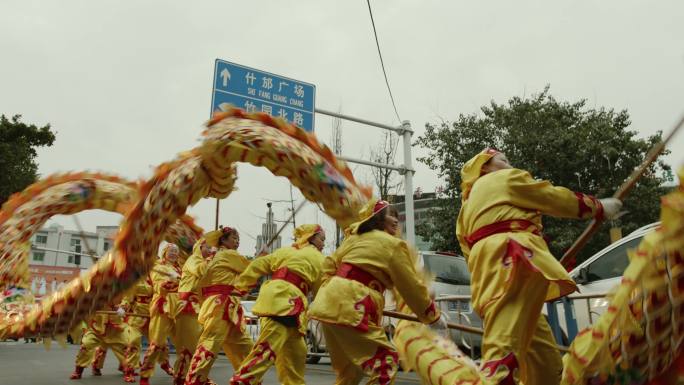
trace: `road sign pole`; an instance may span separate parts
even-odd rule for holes
[[[405,213],[406,235],[406,239],[411,245],[415,245],[415,223],[414,212],[413,189],[413,182],[412,180],[414,172],[412,165],[411,137],[413,132],[411,128],[410,122],[406,120],[402,122],[402,132],[404,152],[404,166],[405,170],[404,177],[405,199]]]

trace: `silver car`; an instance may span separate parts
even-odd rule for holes
[[[573,311],[577,324],[577,329],[581,330],[593,324],[601,314],[607,310],[608,300],[601,295],[609,292],[615,285],[619,284],[625,269],[629,266],[628,250],[636,248],[645,235],[654,230],[660,224],[657,222],[637,229],[625,237],[609,245],[592,256],[572,270],[569,275],[577,284],[580,294],[585,296],[597,295],[593,298],[572,299],[573,295],[568,296],[572,301]],[[568,327],[563,306],[555,304],[558,313],[560,327],[564,335],[568,335]]]
[[[421,260],[424,268],[434,276],[434,282],[432,286],[436,301],[440,304],[440,309],[448,315],[451,322],[482,328],[482,320],[474,311],[471,305],[470,274],[464,257],[452,253],[430,252],[421,252]],[[451,329],[450,333],[452,338],[457,345],[470,351],[472,356],[478,356],[481,342],[481,335],[474,334]]]

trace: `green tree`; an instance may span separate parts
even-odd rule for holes
[[[6,201],[11,194],[22,190],[35,181],[37,177],[36,147],[50,146],[54,143],[55,135],[51,130],[49,124],[42,127],[21,122],[21,115],[13,115],[10,120],[4,115],[0,115],[0,206]]]
[[[601,197],[611,196],[618,187],[643,160],[649,149],[662,138],[660,133],[644,139],[636,138],[636,132],[628,129],[630,124],[628,112],[602,108],[587,108],[585,99],[572,103],[558,101],[551,96],[548,85],[540,94],[527,98],[513,97],[505,104],[492,103],[481,108],[482,115],[461,115],[452,123],[444,122],[439,125],[426,124],[426,132],[418,138],[417,144],[429,150],[428,156],[417,159],[438,173],[445,181],[445,191],[436,208],[431,211],[432,220],[417,227],[417,233],[432,244],[433,249],[460,251],[455,234],[455,224],[460,205],[460,170],[466,161],[486,147],[494,147],[505,153],[514,167],[529,171],[536,178],[549,180],[554,184]],[[667,189],[662,185],[672,179],[669,167],[659,158],[639,181],[626,200],[623,208],[629,212],[612,223],[622,227],[625,234],[639,227],[657,220],[659,212],[659,198]],[[588,223],[584,221],[544,217],[544,232],[550,240],[550,249],[558,258],[572,244]],[[582,261],[609,243],[608,229],[611,223],[605,223],[578,256],[577,260]]]

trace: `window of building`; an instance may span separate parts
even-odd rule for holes
[[[35,243],[40,244],[46,244],[47,242],[47,235],[36,235]]]
[[[80,253],[81,251],[81,240],[72,238],[70,242],[70,244],[72,251]]]
[[[108,241],[104,241],[104,244],[103,249],[105,252],[109,250],[111,247],[111,243]]]
[[[81,241],[80,239],[72,238],[70,242],[71,250],[72,251],[76,253],[81,253]],[[73,263],[77,265],[80,265],[81,261],[81,256],[79,255],[75,255],[71,254],[68,258],[68,263]]]
[[[33,251],[33,260],[35,261],[42,262],[44,261],[45,253],[44,251]]]
[[[76,255],[70,254],[68,257],[68,263],[72,263],[78,265],[80,265],[81,261],[81,255]]]

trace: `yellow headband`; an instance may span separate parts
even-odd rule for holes
[[[482,174],[482,166],[488,162],[491,158],[499,152],[496,150],[491,148],[487,148],[473,157],[467,162],[465,164],[461,170],[461,186],[462,200],[464,203],[467,199],[474,183]]]

